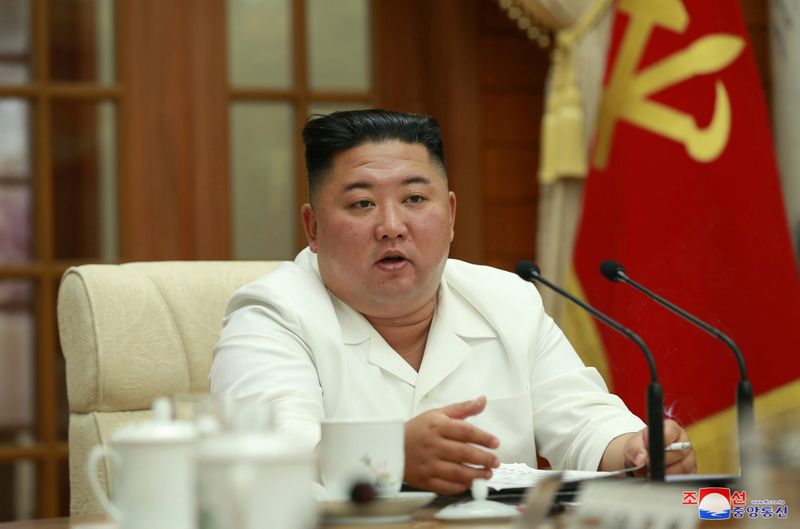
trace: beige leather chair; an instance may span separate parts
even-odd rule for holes
[[[71,504],[71,514],[99,513],[102,509],[89,488],[85,468],[88,452],[93,445],[107,442],[110,433],[123,424],[147,418],[154,396],[207,391],[212,354],[228,300],[238,287],[273,270],[280,262],[259,262],[157,262],[114,265],[85,265],[68,269],[62,279],[58,300],[58,321],[62,348],[66,362],[67,388],[70,413],[69,429]],[[108,468],[101,470],[101,481],[106,484]]]

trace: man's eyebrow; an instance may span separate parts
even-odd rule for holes
[[[431,184],[431,179],[421,176],[414,176],[405,179],[401,182],[405,185],[416,184],[422,184],[427,185]]]
[[[374,184],[366,181],[356,181],[343,186],[342,191],[344,193],[359,189],[364,189],[368,190],[374,188]],[[422,176],[412,176],[401,181],[401,185],[410,185],[414,184],[431,185],[431,179]]]
[[[367,189],[367,190],[371,189],[375,186],[369,182],[359,181],[357,182],[353,182],[342,187],[342,193],[346,193],[353,190],[360,189]]]

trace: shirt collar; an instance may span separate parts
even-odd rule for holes
[[[490,338],[498,336],[496,331],[476,308],[450,284],[443,278],[440,285],[437,309],[440,319],[448,325],[456,335],[462,338]]]

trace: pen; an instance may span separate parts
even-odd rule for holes
[[[692,446],[691,442],[687,441],[685,442],[677,442],[670,444],[665,447],[665,451],[669,452],[690,449]]]

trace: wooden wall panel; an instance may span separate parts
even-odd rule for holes
[[[458,206],[454,241],[450,256],[479,263],[484,256],[481,192],[480,123],[478,3],[455,0],[412,0],[401,2],[380,0],[373,3],[376,40],[375,78],[378,106],[389,109],[433,115],[440,123],[447,161],[450,187],[457,194]]]
[[[483,87],[481,104],[484,110],[483,121],[483,140],[485,145],[506,144],[533,146],[533,151],[538,151],[538,143],[540,130],[541,110],[543,104],[542,95],[530,87],[524,87],[508,89],[499,89],[492,87]]]
[[[481,90],[481,105],[482,133],[481,148],[483,188],[485,263],[511,271],[520,258],[534,259],[537,226],[539,130],[542,112],[544,83],[549,62],[548,53],[529,40],[507,17],[494,1],[485,0],[480,3]]]
[[[460,0],[439,0],[429,4],[433,42],[430,63],[431,112],[441,120],[443,138],[447,155],[450,186],[455,193],[458,201],[455,233],[451,254],[455,258],[473,262],[480,262],[483,256],[484,231],[481,190],[481,160],[479,151],[481,119],[480,115],[478,10],[476,2],[464,2]]]
[[[229,137],[226,41],[225,22],[227,18],[225,2],[216,0],[193,0],[188,7],[200,4],[206,6],[203,16],[189,16],[191,47],[189,77],[191,85],[191,123],[190,132],[192,183],[192,225],[193,259],[222,259],[231,257],[232,230],[230,208],[231,194],[229,172]]]
[[[374,63],[374,81],[377,93],[377,107],[407,112],[422,113],[428,112],[430,87],[427,82],[430,61],[428,50],[430,46],[429,23],[427,17],[419,16],[425,12],[426,0],[408,0],[401,2],[390,0],[378,0],[373,3]]]
[[[449,165],[450,184],[459,199],[455,238],[451,256],[475,262],[499,264],[504,268],[512,268],[516,259],[533,257],[536,227],[536,174],[539,128],[547,53],[528,40],[515,26],[493,0],[470,2],[451,0],[393,2],[378,0],[373,4],[376,41],[376,83],[379,105],[391,109],[432,114],[440,121]],[[526,222],[524,230],[508,224],[523,216]]]
[[[536,170],[538,159],[537,153],[526,146],[519,147],[504,145],[490,146],[482,148],[483,160],[483,191],[485,199],[489,202],[511,202],[523,200],[534,203],[538,193],[538,180],[531,178],[531,172]]]
[[[496,201],[487,201],[485,212],[487,233],[495,234],[495,237],[486,237],[486,245],[487,255],[494,259],[507,260],[512,271],[516,262],[530,254],[531,228],[535,229],[537,221],[537,211],[536,204],[529,201],[516,202]],[[508,265],[502,268],[509,269]]]
[[[521,38],[521,32],[509,35],[505,34],[508,29],[506,21],[501,18],[503,26],[500,30],[495,29],[490,32],[488,27],[483,27],[484,38],[481,45],[482,63],[482,86],[486,88],[528,88],[532,86],[541,86],[542,68],[529,62],[519,63],[520,57],[527,57],[532,54],[539,55],[544,53],[533,46],[527,38]],[[541,95],[538,91],[535,95]]]
[[[139,0],[121,3],[123,26],[120,37],[122,53],[120,69],[124,92],[120,124],[122,173],[120,178],[121,214],[121,260],[206,259],[230,257],[227,127],[227,73],[225,67],[225,0],[171,0]]]

